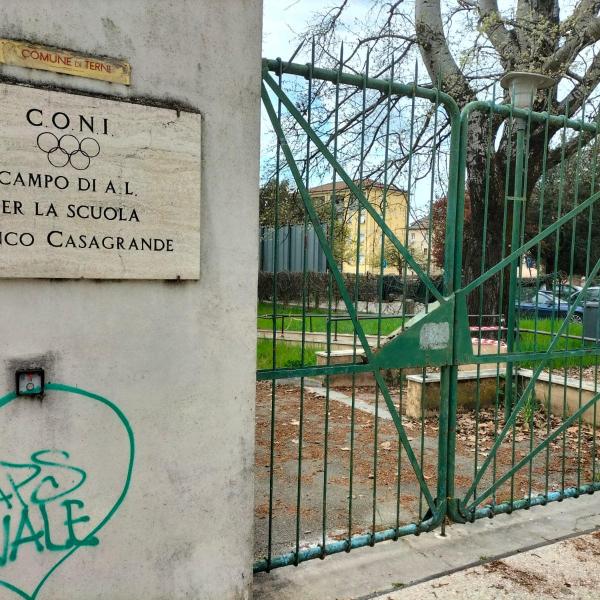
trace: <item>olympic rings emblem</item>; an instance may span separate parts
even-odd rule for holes
[[[59,138],[54,134],[50,132],[43,132],[38,135],[37,140],[37,145],[39,149],[46,153],[49,163],[56,167],[63,167],[69,164],[77,170],[86,170],[90,165],[91,159],[97,156],[100,152],[100,146],[97,140],[90,137],[86,137],[80,141],[75,135],[65,134]]]

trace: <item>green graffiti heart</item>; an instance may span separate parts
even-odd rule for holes
[[[49,571],[44,575],[33,592],[29,594],[11,583],[0,579],[0,587],[7,588],[26,600],[35,600],[44,585],[52,574],[89,539],[94,537],[112,518],[126,497],[130,485],[133,468],[135,449],[133,430],[123,412],[111,401],[101,396],[83,389],[56,383],[50,383],[45,386],[47,390],[61,391],[78,395],[97,401],[108,407],[116,414],[127,433],[129,442],[130,454],[126,478],[121,492],[117,500],[103,520],[88,534],[81,544],[76,545],[51,567]],[[11,392],[0,399],[0,408],[8,404],[17,397],[16,392]]]

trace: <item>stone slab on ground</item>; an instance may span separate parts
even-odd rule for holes
[[[275,570],[269,574],[257,574],[254,579],[254,600],[364,600],[397,593],[398,589],[431,578],[438,577],[454,570],[469,568],[544,544],[573,534],[587,532],[600,528],[600,496],[596,494],[538,507],[464,525],[456,524],[446,528],[447,536],[443,537],[437,532],[402,538],[396,542],[387,542],[353,551],[349,554],[332,555],[323,560],[313,560],[296,567],[288,567]],[[439,597],[462,597],[443,593]],[[409,594],[398,598],[414,598]],[[544,594],[536,597],[554,597]],[[561,590],[570,589],[564,585]]]

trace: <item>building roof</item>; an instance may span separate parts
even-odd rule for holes
[[[429,229],[429,217],[427,216],[417,219],[410,224],[409,229]]]
[[[366,189],[384,189],[384,184],[380,182],[368,178],[362,180],[362,186]],[[313,187],[308,190],[311,193],[327,192],[333,190],[333,183],[331,182],[325,184]],[[344,181],[336,181],[336,191],[348,190],[348,187]],[[388,185],[387,188],[392,191],[399,192],[403,192],[405,191],[394,185]],[[361,186],[361,181],[357,179],[353,182],[358,186]]]

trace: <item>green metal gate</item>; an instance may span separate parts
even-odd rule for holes
[[[568,191],[558,191],[558,211],[543,211],[554,134],[573,137],[578,162],[597,125],[481,101],[460,112],[454,99],[440,91],[395,82],[393,69],[376,77],[361,75],[266,59],[263,63],[262,101],[274,137],[272,161],[262,163],[269,183],[261,189],[261,213],[274,235],[273,273],[261,273],[259,284],[259,368],[257,375],[256,533],[257,572],[445,526],[446,519],[463,522],[595,491],[600,485],[596,480],[595,408],[597,399],[599,342],[584,337],[581,325],[573,322],[599,269],[591,226],[596,193],[594,177],[588,197],[579,203],[578,169]],[[463,281],[463,231],[465,221],[465,174],[467,142],[473,122],[477,127],[504,119],[506,141],[502,221],[490,222],[492,184],[485,184],[480,274]],[[285,228],[299,224],[316,235],[327,259],[327,274],[309,272],[289,273],[278,269]],[[576,224],[588,219],[586,281],[580,295],[555,305],[548,319],[540,317],[541,285],[574,286]],[[548,241],[555,239],[557,265],[565,260],[558,255],[559,235],[572,226],[569,273],[548,278],[537,272],[530,286],[536,301],[524,303],[523,257],[548,255]],[[525,200],[529,157],[539,147],[544,153],[536,191],[541,207],[533,232]],[[500,154],[490,133],[484,147],[485,182],[492,180],[492,161]],[[485,256],[491,234],[500,227],[502,256]],[[500,290],[496,311],[486,313],[482,308],[489,289]],[[432,237],[443,235],[441,274],[433,258]],[[552,445],[562,445],[559,481],[554,480]],[[411,214],[419,204],[430,216],[410,230]],[[417,179],[429,181],[426,199],[414,198]],[[574,408],[571,384],[573,369],[580,371]],[[556,395],[564,394],[561,413],[556,415]],[[429,240],[426,245],[411,237],[416,230]],[[594,384],[581,385],[590,368]],[[556,163],[561,170],[568,162],[564,156]],[[591,438],[592,461],[585,455]],[[575,426],[575,455],[570,451]],[[362,119],[348,117],[357,108]],[[445,226],[433,221],[443,214]],[[574,200],[566,200],[575,185]],[[399,274],[391,276],[392,262]]]

